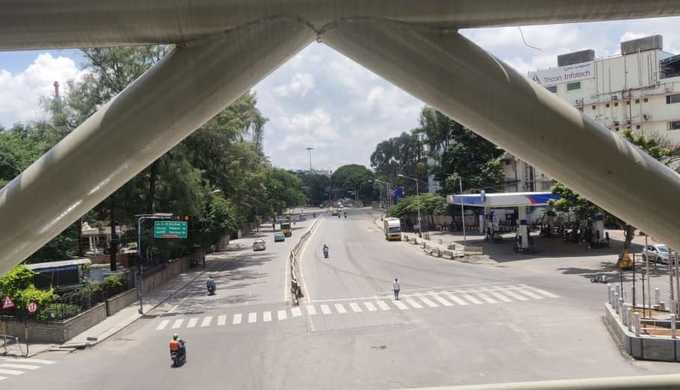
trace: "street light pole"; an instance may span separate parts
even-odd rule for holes
[[[313,171],[312,166],[312,160],[311,151],[315,148],[311,147],[307,147],[306,150],[308,151],[309,159],[309,171],[311,172]]]
[[[417,215],[418,223],[419,237],[422,237],[422,224],[421,217],[420,202],[418,202],[417,205]],[[404,174],[400,174],[397,176],[401,177],[415,181],[416,187],[416,195],[419,196],[419,180],[416,178],[411,177],[403,175]]]
[[[159,213],[153,214],[137,215],[138,219],[137,234],[138,232],[137,242],[138,272],[137,272],[139,283],[137,287],[137,294],[139,302],[139,307],[138,311],[140,315],[143,314],[143,275],[142,252],[142,248],[141,244],[142,240],[141,227],[143,221],[149,219],[153,220],[158,219],[168,219],[172,217],[172,214]]]
[[[461,217],[462,229],[464,237],[464,246],[466,242],[466,232],[464,210],[464,205],[461,197]],[[458,176],[459,182],[460,193],[462,196],[463,191],[462,182],[462,178],[460,175]]]

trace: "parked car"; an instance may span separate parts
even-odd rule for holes
[[[279,232],[276,232],[274,236],[274,241],[276,242],[280,242],[285,241],[285,235],[283,233]]]
[[[264,240],[260,239],[253,241],[253,251],[262,251],[266,250],[266,244]]]
[[[653,245],[648,245],[643,253],[643,258],[653,262],[658,262],[664,264],[668,264],[669,258],[670,253],[668,247],[664,244],[657,244]]]

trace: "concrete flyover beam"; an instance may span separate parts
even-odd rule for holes
[[[330,29],[321,37],[324,42],[422,100],[454,118],[484,137],[543,170],[605,209],[675,248],[680,248],[680,176],[625,140],[619,135],[602,126],[542,87],[519,74],[513,69],[457,33],[443,33],[433,29],[392,22],[355,21],[340,23]]]
[[[297,21],[279,19],[249,25],[177,48],[108,103],[0,191],[0,251],[0,275],[26,258],[203,124],[315,38],[314,33]]]
[[[93,1],[71,0],[0,0],[0,50],[43,48],[107,46],[122,44],[169,43],[184,42],[227,30],[251,21],[283,16],[299,18],[318,26],[334,20],[350,18],[372,18],[421,23],[431,23],[453,27],[474,27],[557,23],[680,15],[680,0],[483,0],[212,0],[99,0]]]

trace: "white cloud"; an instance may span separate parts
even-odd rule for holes
[[[37,56],[34,62],[21,72],[14,74],[6,70],[0,69],[0,125],[8,127],[17,122],[24,122],[43,119],[47,116],[40,104],[41,98],[53,95],[53,81],[58,81],[63,91],[68,80],[79,80],[85,72],[79,69],[76,64],[71,58],[63,57],[54,57],[48,52]]]
[[[315,86],[315,79],[313,75],[308,73],[296,73],[287,84],[280,85],[274,88],[274,93],[280,97],[305,97]]]

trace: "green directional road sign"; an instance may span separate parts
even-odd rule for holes
[[[188,223],[184,221],[166,220],[155,220],[154,223],[154,238],[167,239],[187,239],[188,235]]]

